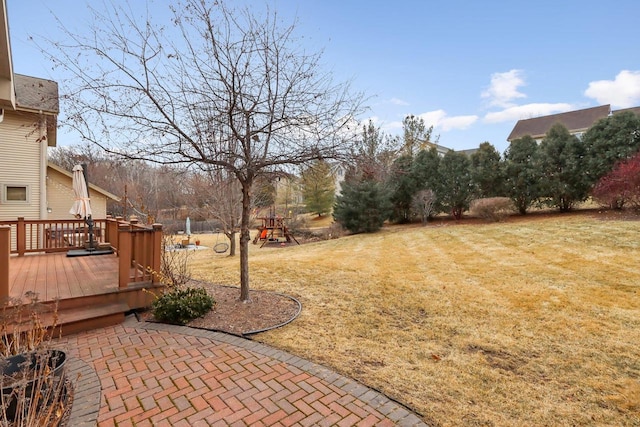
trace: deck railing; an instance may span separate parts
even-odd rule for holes
[[[26,253],[39,253],[64,252],[70,249],[82,247],[89,242],[89,228],[84,220],[27,220],[20,218],[16,221],[0,221],[0,225],[10,226],[11,230],[10,252],[22,256]],[[104,232],[107,220],[103,219],[94,220],[93,237],[96,243],[104,242]]]
[[[119,287],[127,287],[129,283],[146,281],[153,282],[158,280],[152,272],[160,272],[162,242],[162,224],[143,225],[133,218],[129,221],[125,221],[121,218],[94,219],[93,240],[96,246],[113,248],[119,259]],[[11,255],[23,256],[27,254],[61,252],[84,247],[90,242],[89,229],[84,220],[27,220],[19,217],[17,221],[0,221],[0,299],[8,297],[9,287],[9,259]]]
[[[156,282],[161,268],[162,234],[162,224],[154,224],[150,226],[139,224],[137,220],[132,219],[128,222],[117,219],[115,221],[107,220],[107,235],[112,242],[112,247],[118,252],[119,262],[119,287],[126,287],[128,283],[145,281]]]

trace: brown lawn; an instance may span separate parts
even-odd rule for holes
[[[432,426],[543,426],[639,426],[640,418],[640,221],[604,220],[597,213],[518,218],[496,224],[439,222],[431,226],[390,227],[376,234],[359,235],[299,246],[258,248],[252,245],[250,255],[252,288],[277,291],[297,297],[304,305],[300,318],[284,328],[256,336],[257,340],[325,365],[381,391],[417,411]],[[238,260],[199,250],[191,258],[194,276],[215,283],[238,285]],[[203,236],[202,245],[215,244],[215,236]]]

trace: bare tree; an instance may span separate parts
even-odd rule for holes
[[[158,165],[143,161],[107,155],[95,145],[60,146],[49,150],[49,160],[70,172],[76,164],[87,163],[89,182],[94,184],[120,197],[120,201],[107,201],[108,213],[116,215],[133,214],[147,218],[158,218],[168,211],[175,213],[186,201],[188,187],[185,186],[184,171],[174,166]]]
[[[134,11],[113,4],[106,12],[94,11],[91,32],[85,36],[67,31],[69,42],[58,43],[50,58],[72,75],[67,84],[63,84],[68,124],[86,140],[97,144],[108,151],[132,158],[167,164],[195,165],[203,170],[224,169],[238,180],[243,195],[240,234],[240,300],[249,301],[249,275],[248,252],[252,185],[261,174],[273,173],[320,158],[335,158],[346,152],[355,132],[354,119],[362,110],[363,98],[361,94],[352,92],[349,83],[334,82],[331,74],[321,71],[321,53],[305,53],[294,33],[296,24],[282,24],[277,13],[267,10],[261,15],[248,8],[233,10],[222,1],[186,0],[172,7],[172,22],[162,23],[153,20],[149,12],[143,20],[136,19]]]
[[[413,197],[411,209],[420,216],[422,224],[426,225],[429,219],[433,215],[436,199],[436,195],[434,191],[430,189],[427,189],[418,191]]]
[[[221,226],[221,230],[229,241],[229,256],[234,256],[236,253],[236,238],[240,225],[240,221],[242,214],[242,194],[241,187],[238,181],[235,177],[231,176],[223,170],[218,170],[207,173],[198,173],[191,177],[189,184],[194,191],[195,200],[191,201],[191,206],[197,206],[199,213],[206,218],[212,218]]]

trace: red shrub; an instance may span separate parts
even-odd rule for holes
[[[612,171],[599,180],[592,190],[592,196],[594,200],[604,205],[614,208],[620,209],[626,206],[640,208],[640,152],[632,157],[616,164]]]

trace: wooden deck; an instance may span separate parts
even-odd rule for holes
[[[9,282],[9,294],[11,298],[23,298],[26,292],[36,292],[40,301],[52,301],[56,299],[66,299],[96,295],[118,291],[118,257],[114,254],[77,257],[68,257],[64,253],[56,253],[27,255],[22,257],[10,257]]]
[[[57,325],[61,334],[69,334],[124,322],[126,312],[149,307],[154,298],[152,294],[161,292],[162,285],[148,281],[131,282],[127,287],[119,287],[119,258],[114,254],[73,257],[67,257],[65,253],[58,252],[45,254],[28,254],[22,257],[12,256],[9,260],[9,297],[19,299],[25,305],[33,300],[24,295],[29,292],[37,293],[37,300],[50,308],[46,312],[53,313],[53,306],[57,307],[58,319],[54,324],[53,315],[45,315],[43,322],[49,325]],[[132,275],[136,274],[132,268]]]
[[[95,233],[96,242],[113,250],[115,254],[67,257],[67,251],[82,249],[82,240],[86,241],[86,236],[78,231],[83,229],[76,220],[30,220],[19,218],[14,221],[0,221],[0,300],[4,301],[7,297],[11,300],[9,306],[2,306],[8,316],[20,311],[24,304],[33,302],[34,298],[25,294],[33,292],[49,316],[49,326],[56,326],[67,333],[112,324],[124,320],[125,313],[150,306],[155,294],[161,293],[163,287],[151,272],[160,271],[162,244],[162,224],[142,225],[134,218],[127,221],[121,218],[109,218],[97,221],[101,233]],[[16,299],[20,300],[21,304],[16,304]]]

